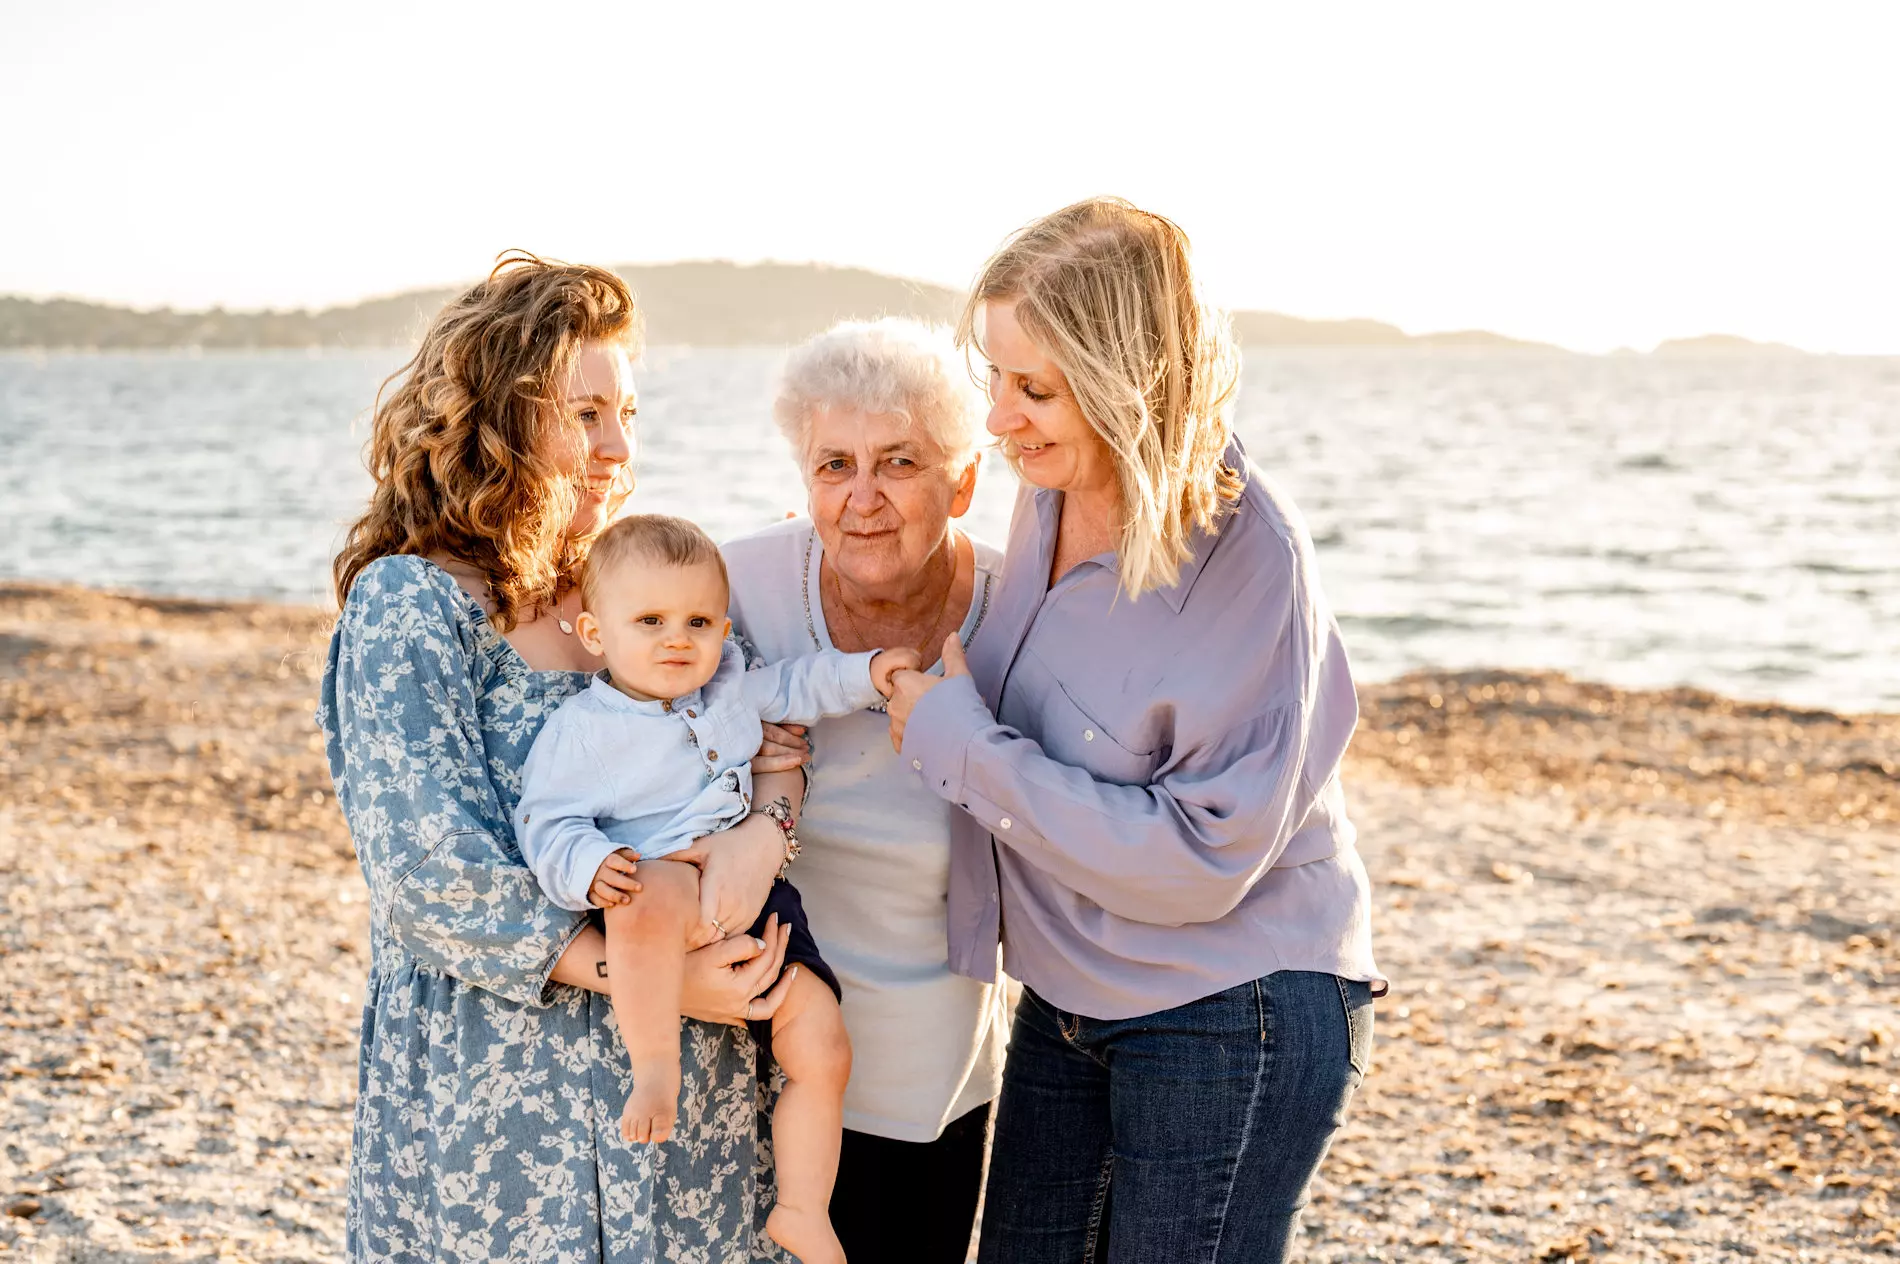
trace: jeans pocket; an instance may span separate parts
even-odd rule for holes
[[[1031,988],[1023,987],[1022,1001],[1017,1010],[1017,1021],[1035,1022],[1050,1036],[1073,1045],[1080,1033],[1081,1017],[1062,1010],[1038,995]]]
[[[1373,1013],[1371,987],[1370,983],[1334,976],[1348,1030],[1348,1058],[1355,1071],[1362,1077],[1368,1072],[1373,1032]]]

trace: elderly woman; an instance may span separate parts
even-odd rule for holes
[[[629,1089],[628,1061],[608,1004],[604,937],[588,916],[549,903],[522,860],[511,823],[525,755],[546,718],[602,665],[573,637],[579,558],[631,491],[629,434],[635,403],[629,363],[639,347],[639,316],[622,281],[605,270],[515,257],[443,309],[375,411],[368,456],[376,487],[334,565],[341,613],[330,649],[319,711],[332,775],[370,893],[371,935],[347,1210],[348,1258],[405,1264],[442,1260],[558,1260],[580,1264],[741,1264],[778,1255],[761,1231],[772,1193],[759,1130],[753,1046],[742,1021],[770,1015],[783,997],[784,930],[768,924],[765,941],[733,937],[689,955],[683,996],[681,1128],[665,1147],[627,1145],[616,1124]],[[788,849],[777,823],[758,816],[679,855],[700,861],[705,885],[759,908]],[[756,783],[760,802],[800,790],[793,763]]]
[[[890,707],[894,741],[923,786],[959,808],[949,907],[953,967],[980,980],[994,977],[1000,933],[1007,972],[1024,983],[998,1113],[981,1239],[984,1262],[1284,1260],[1313,1176],[1367,1067],[1376,969],[1370,945],[1367,881],[1342,798],[1338,769],[1358,712],[1344,651],[1315,579],[1310,541],[1293,506],[1248,459],[1229,429],[1238,362],[1223,321],[1198,301],[1180,229],[1117,200],[1074,205],[1024,229],[988,263],[972,293],[959,334],[989,361],[990,426],[1025,479],[987,629],[966,660],[948,643],[943,678],[905,673]]]
[[[1006,1022],[995,984],[952,975],[945,942],[952,808],[922,787],[890,748],[882,714],[863,712],[814,726],[815,773],[799,827],[805,846],[795,872],[815,936],[843,984],[843,1011],[854,1051],[840,1170],[831,1209],[835,1229],[853,1262],[964,1260],[977,1202],[990,1103],[998,1091]],[[975,393],[945,331],[887,320],[839,326],[795,351],[783,371],[775,411],[807,487],[810,514],[726,544],[735,628],[767,661],[833,648],[847,651],[909,645],[934,665],[944,644],[968,644],[986,624],[1001,558],[951,525],[971,504],[977,473]]]

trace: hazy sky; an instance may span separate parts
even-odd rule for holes
[[[598,262],[766,258],[855,264],[961,286],[1009,229],[1084,194],[1117,192],[1184,224],[1217,301],[1310,316],[1372,316],[1418,331],[1478,327],[1595,350],[1717,330],[1835,351],[1900,353],[1900,4],[1815,1],[1249,4],[781,3],[217,4],[0,1],[0,292],[71,295],[146,305],[311,305],[474,277],[507,246]]]

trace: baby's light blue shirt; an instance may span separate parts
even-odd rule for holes
[[[853,712],[882,701],[868,670],[874,653],[820,652],[747,671],[739,645],[727,641],[713,679],[694,693],[668,701],[637,701],[614,688],[604,671],[557,710],[539,733],[523,766],[523,788],[514,819],[521,854],[552,903],[573,911],[590,908],[586,895],[601,862],[616,849],[631,849],[644,861],[683,851],[697,838],[732,826],[750,812],[752,788],[749,764],[763,741],[761,721],[804,724]]]

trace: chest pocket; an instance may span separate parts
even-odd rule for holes
[[[1158,751],[1130,749],[1078,704],[1052,673],[1042,669],[1045,682],[1036,739],[1046,754],[1061,763],[1082,769],[1098,780],[1123,785],[1146,786],[1161,763]]]

